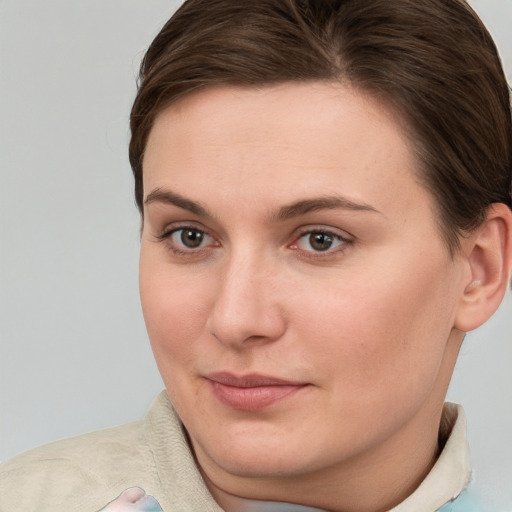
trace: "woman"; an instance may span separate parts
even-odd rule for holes
[[[509,93],[492,40],[472,11],[462,1],[332,2],[188,0],[152,43],[142,64],[140,88],[132,110],[130,155],[142,219],[140,278],[142,306],[154,354],[166,387],[142,423],[59,443],[13,460],[3,468],[1,505],[7,509],[37,500],[39,510],[97,510],[126,488],[138,485],[155,498],[132,489],[106,508],[160,505],[163,510],[323,510],[342,511],[471,510],[465,489],[470,477],[462,409],[442,403],[464,335],[486,321],[496,310],[506,289],[512,264],[511,164],[512,138]]]

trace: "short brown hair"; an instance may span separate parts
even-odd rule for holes
[[[165,25],[150,46],[141,64],[138,92],[131,113],[130,160],[134,174],[136,202],[142,213],[143,189],[142,179],[144,150],[156,116],[168,105],[192,91],[220,84],[260,86],[292,81],[340,81],[373,95],[394,108],[406,122],[419,162],[418,176],[436,200],[441,231],[451,251],[458,247],[459,236],[477,227],[485,218],[488,205],[499,202],[512,206],[512,126],[509,90],[493,40],[473,10],[462,0],[187,0]]]

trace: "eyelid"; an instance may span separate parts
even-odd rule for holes
[[[355,237],[348,232],[339,228],[321,224],[312,224],[308,225],[302,226],[296,230],[296,233],[294,234],[294,238],[297,239],[302,236],[309,233],[316,232],[333,235],[347,241],[352,241]]]
[[[206,234],[209,234],[208,230],[202,225],[194,221],[177,221],[166,224],[162,229],[158,229],[156,234],[154,236],[159,239],[163,239],[169,236],[174,232],[181,229],[190,229],[200,231]]]

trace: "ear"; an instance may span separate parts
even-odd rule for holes
[[[454,326],[461,331],[467,332],[475,329],[488,320],[500,305],[509,284],[512,265],[512,212],[505,204],[497,203],[488,208],[486,221],[474,231],[467,240],[463,241],[463,251],[469,267],[469,278],[463,283],[465,287],[458,306]]]

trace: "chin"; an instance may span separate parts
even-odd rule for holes
[[[270,453],[266,450],[260,448],[259,453],[247,452],[247,451],[238,454],[233,451],[218,455],[215,460],[216,464],[230,474],[242,478],[284,478],[292,476],[296,476],[312,469],[310,464],[306,461],[298,460],[290,458],[287,453]],[[294,457],[298,456],[295,452]]]
[[[212,461],[214,465],[235,476],[243,478],[277,478],[295,476],[320,469],[325,465],[325,461],[331,458],[332,450],[327,450],[323,447],[311,442],[311,435],[305,436],[293,436],[290,429],[280,428],[277,436],[275,432],[257,432],[246,429],[244,433],[240,432],[225,435],[221,438],[200,438],[197,443],[191,435],[193,446],[201,466],[205,459]]]

